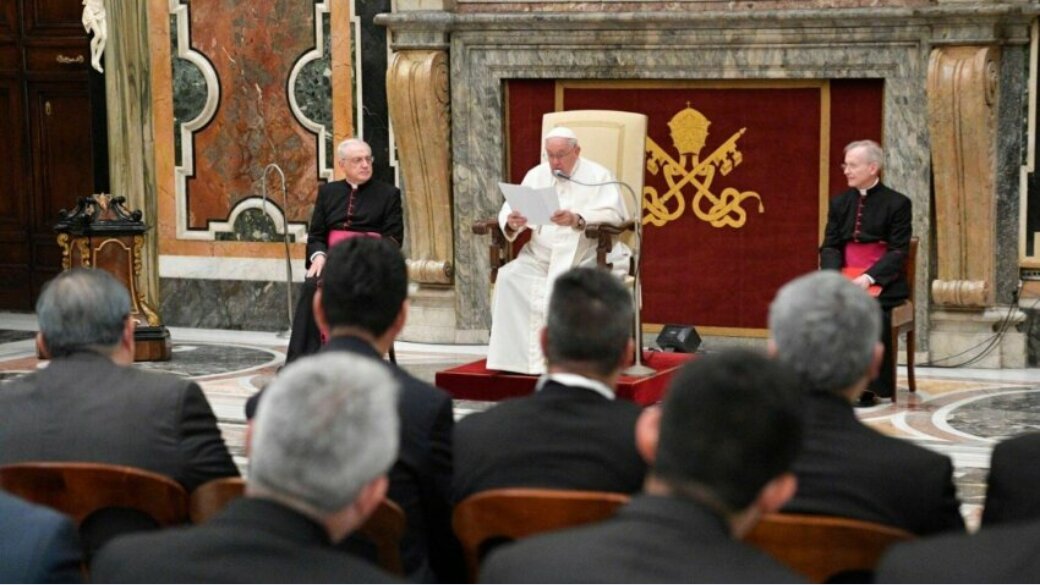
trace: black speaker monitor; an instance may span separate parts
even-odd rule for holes
[[[695,353],[701,343],[701,338],[693,326],[689,326],[672,324],[667,324],[661,331],[656,340],[658,346],[663,349],[669,351],[673,351],[677,353]]]

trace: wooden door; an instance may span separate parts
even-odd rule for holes
[[[31,310],[42,285],[61,269],[61,256],[53,229],[61,209],[71,209],[80,197],[107,190],[107,143],[105,133],[103,78],[90,72],[89,38],[81,27],[82,0],[0,0],[0,162],[0,273],[0,310]]]
[[[31,269],[31,284],[33,296],[37,294],[44,283],[61,270],[61,253],[56,241],[54,226],[62,209],[71,210],[79,198],[91,194],[94,186],[90,94],[86,84],[78,82],[44,81],[28,83],[29,125],[31,129],[33,162],[32,169],[33,196],[30,221]]]

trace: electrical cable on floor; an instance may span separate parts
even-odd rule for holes
[[[1020,280],[1018,287],[1013,294],[1013,301],[1009,306],[1006,315],[1000,322],[998,329],[994,335],[960,352],[918,365],[920,367],[932,367],[948,369],[971,366],[979,362],[983,359],[997,347],[1009,328],[1014,311],[1019,308],[1019,296],[1023,284]],[[977,354],[961,363],[941,365],[941,362],[947,361],[972,351],[984,345],[986,346]]]

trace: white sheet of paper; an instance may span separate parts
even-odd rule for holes
[[[559,198],[553,186],[540,189],[535,189],[521,185],[504,183],[500,182],[499,187],[512,209],[524,215],[530,225],[540,225],[549,224],[551,215],[560,209]]]

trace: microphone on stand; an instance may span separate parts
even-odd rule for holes
[[[640,310],[641,306],[641,262],[643,238],[641,217],[637,217],[633,219],[638,250],[635,254],[634,289],[633,297],[634,309],[633,314],[636,342],[635,360],[633,365],[623,371],[626,376],[643,377],[654,374],[656,370],[644,364],[642,359],[643,343],[643,336]],[[637,204],[637,208],[641,208],[640,200],[636,195],[631,186],[624,182],[615,180],[598,183],[587,183],[574,179],[561,170],[557,169],[552,172],[553,176],[584,186],[594,187],[612,185],[619,185],[625,188]]]

